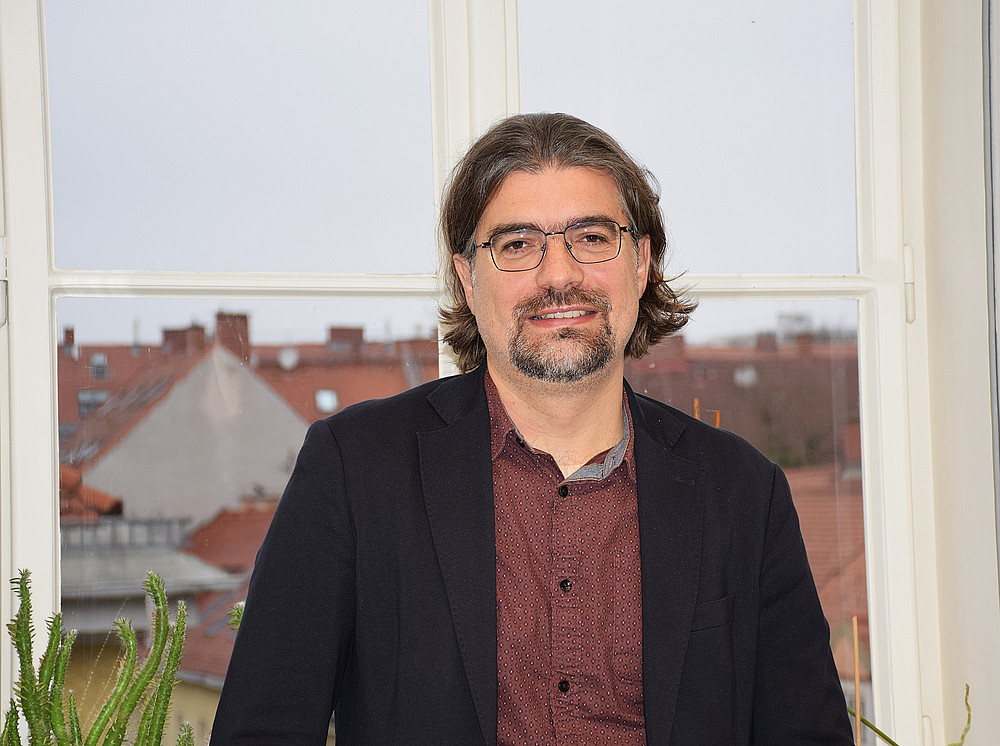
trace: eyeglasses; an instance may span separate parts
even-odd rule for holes
[[[476,248],[489,248],[493,262],[498,270],[508,272],[527,271],[539,266],[544,256],[549,236],[562,235],[567,249],[572,257],[579,263],[591,264],[609,261],[617,257],[621,249],[621,233],[631,230],[613,221],[587,221],[574,224],[561,231],[547,232],[536,229],[527,228],[503,231],[491,237],[489,241],[476,245]]]

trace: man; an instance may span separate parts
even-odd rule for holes
[[[852,737],[822,615],[786,483],[779,469],[741,440],[631,391],[623,381],[624,361],[684,325],[693,307],[665,284],[662,266],[666,241],[654,181],[605,133],[569,115],[537,114],[504,119],[476,142],[457,167],[445,196],[441,224],[454,263],[446,271],[448,299],[441,316],[464,375],[431,383],[390,399],[359,404],[312,426],[258,559],[214,729],[214,744],[320,744],[334,708],[338,744],[850,744]]]

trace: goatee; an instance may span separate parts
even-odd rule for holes
[[[614,339],[609,319],[610,301],[604,294],[580,289],[565,291],[548,290],[539,295],[519,303],[514,311],[515,327],[508,344],[509,357],[514,366],[527,377],[545,382],[564,383],[577,382],[604,368],[614,356]],[[555,335],[557,341],[577,340],[572,349],[563,349],[564,345],[543,339],[532,339],[525,333],[528,320],[548,307],[585,305],[595,309],[602,317],[603,323],[598,329],[589,331],[571,327],[560,328]]]

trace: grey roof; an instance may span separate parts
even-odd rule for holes
[[[232,576],[222,570],[195,557],[168,547],[137,548],[133,547],[95,547],[88,551],[69,551],[63,553],[61,564],[61,590],[63,598],[123,598],[143,595],[142,585],[148,571],[152,570],[163,578],[168,596],[235,588],[243,581],[242,576]]]

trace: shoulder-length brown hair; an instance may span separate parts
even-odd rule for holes
[[[639,237],[649,236],[651,257],[647,286],[640,300],[637,323],[625,351],[628,356],[640,359],[655,343],[685,326],[697,303],[670,288],[663,274],[666,239],[656,179],[649,171],[635,162],[613,138],[595,126],[564,113],[517,114],[499,122],[475,142],[456,166],[445,189],[439,228],[449,253],[442,269],[446,293],[438,313],[446,330],[443,338],[455,351],[461,371],[468,372],[486,360],[486,350],[451,257],[459,253],[472,263],[476,250],[473,234],[489,201],[509,174],[519,171],[536,173],[550,167],[583,167],[604,171],[614,179],[636,248]]]

